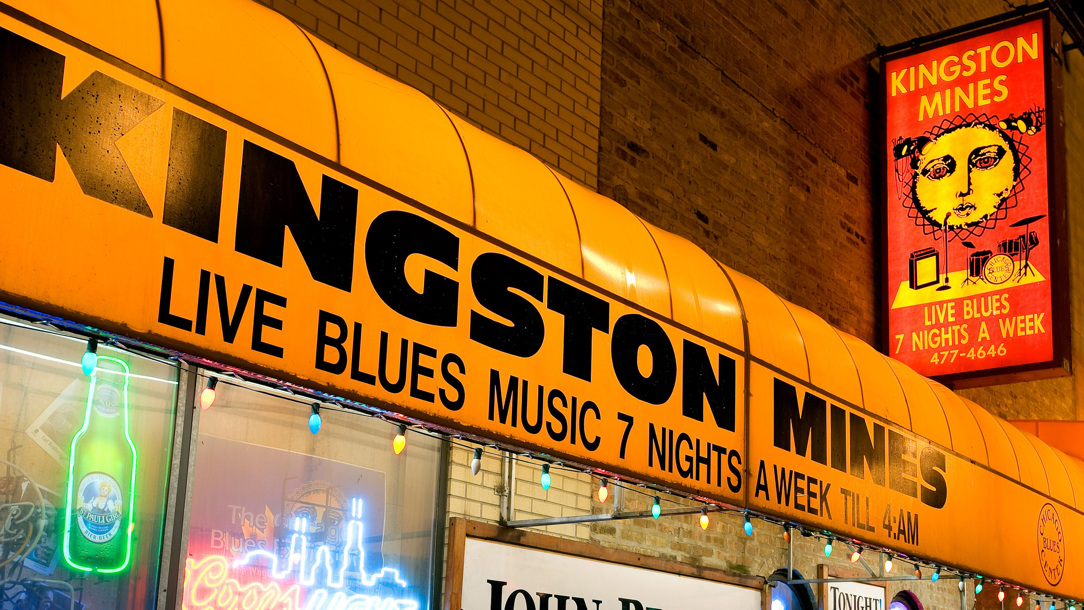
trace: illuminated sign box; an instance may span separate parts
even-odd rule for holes
[[[885,352],[922,374],[962,387],[1063,375],[1068,346],[1067,290],[1060,180],[1061,163],[1060,102],[1054,95],[1049,45],[1050,17],[1040,13],[885,55],[883,66],[883,131],[880,142],[885,213],[884,266]]]

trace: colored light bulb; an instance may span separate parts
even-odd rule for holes
[[[473,457],[470,464],[470,468],[472,475],[478,475],[481,467],[482,449],[476,448],[474,451]]]
[[[747,536],[752,536],[753,532],[753,525],[749,517],[745,516],[744,524],[743,529]]]
[[[97,340],[91,337],[88,341],[87,348],[81,358],[81,365],[82,371],[86,376],[90,376],[93,371],[96,367],[98,358],[96,353],[97,347]]]
[[[311,408],[311,412],[308,421],[309,428],[312,434],[315,435],[319,432],[322,424],[322,419],[320,414],[318,405],[314,403]]]
[[[702,529],[705,530],[710,526],[710,520],[707,514],[707,509],[702,507],[701,513],[699,519],[699,523]]]
[[[393,440],[393,449],[396,455],[401,454],[406,445],[406,437],[405,435],[406,429],[405,425],[400,425],[397,433]]]
[[[858,562],[860,558],[862,553],[861,549],[856,549],[851,553],[850,558],[850,563],[854,563]]]
[[[981,580],[978,580],[975,585],[975,594],[977,595],[981,592],[983,588],[983,584]]]
[[[1023,606],[1024,600],[1021,594],[1018,594],[1018,596],[1016,600],[1016,606],[1021,608],[1022,604]]]
[[[209,378],[207,387],[201,392],[200,401],[201,410],[207,411],[214,403],[216,398],[216,388],[218,381],[218,379],[214,377]]]
[[[601,479],[600,485],[597,492],[597,498],[600,503],[604,503],[607,501],[609,494],[608,487],[606,479]]]
[[[916,565],[915,567],[914,574],[917,579],[921,579],[922,575],[920,567]]]
[[[1003,602],[1005,597],[1005,593],[1004,590],[999,590],[997,597],[999,602]]]
[[[826,557],[831,556],[833,550],[832,539],[827,539],[824,549],[824,553]]]
[[[884,569],[886,573],[891,571],[893,567],[893,562],[890,556],[885,561],[884,565]]]
[[[791,540],[791,534],[789,526],[784,528],[783,537],[784,541],[789,544]]]
[[[551,476],[549,470],[549,465],[542,465],[542,473],[540,479],[540,483],[544,490],[549,490],[551,483]]]
[[[938,581],[940,577],[941,568],[939,567],[940,566],[936,567],[932,575],[931,576],[931,582],[935,582],[934,583]]]
[[[654,497],[653,505],[651,511],[654,519],[658,519],[661,515],[661,509],[660,500],[658,496]]]

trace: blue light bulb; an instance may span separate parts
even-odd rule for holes
[[[551,476],[549,472],[549,465],[543,465],[542,473],[540,479],[540,483],[544,490],[549,490],[551,483]]]
[[[824,549],[824,553],[826,557],[831,556],[833,549],[832,541],[830,538],[826,543]]]
[[[744,525],[744,530],[747,536],[752,536],[753,532],[753,525],[751,522],[750,518],[746,515]]]
[[[931,582],[935,583],[939,580],[940,576],[940,567],[937,567],[931,576]]]
[[[658,519],[661,515],[661,508],[659,496],[655,496],[653,504],[651,511],[654,519]]]
[[[322,418],[319,412],[318,406],[314,404],[308,421],[309,428],[312,434],[315,435],[319,432],[322,424]]]
[[[98,357],[96,353],[97,345],[97,340],[91,337],[88,341],[87,348],[81,358],[81,367],[84,375],[90,376],[96,367]]]

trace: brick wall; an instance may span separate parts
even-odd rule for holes
[[[539,0],[260,0],[341,50],[389,76],[414,87],[486,131],[528,151],[575,180],[596,188],[601,75],[602,0],[551,2]]]

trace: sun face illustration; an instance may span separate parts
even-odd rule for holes
[[[1042,109],[1034,109],[1000,119],[984,114],[949,117],[921,135],[896,137],[893,141],[897,195],[914,224],[935,239],[955,240],[977,238],[1009,216],[1009,211],[1016,206],[1030,172],[1030,158],[1024,138],[1035,135],[1042,129],[1044,116]]]
[[[915,155],[913,165],[912,195],[915,205],[924,218],[935,227],[951,230],[976,226],[995,216],[1014,189],[1020,176],[1020,159],[1014,141],[998,128],[988,124],[975,122],[955,126],[924,145]]]

